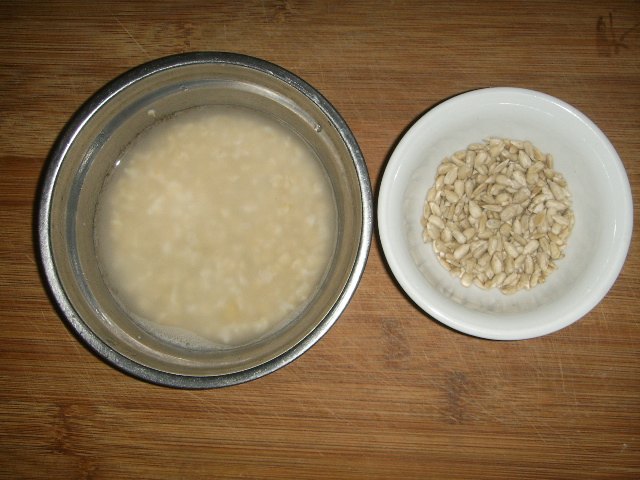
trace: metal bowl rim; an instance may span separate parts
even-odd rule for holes
[[[371,185],[366,165],[357,141],[343,118],[327,99],[308,83],[284,68],[264,60],[245,55],[226,52],[192,52],[159,58],[133,68],[108,83],[85,102],[62,130],[49,156],[42,180],[37,216],[37,233],[39,244],[40,266],[49,291],[62,315],[78,336],[100,357],[123,372],[151,383],[170,387],[195,389],[214,388],[244,383],[265,376],[292,362],[318,342],[339,318],[353,296],[363,274],[371,244],[373,225],[373,203]],[[50,234],[50,217],[53,192],[61,165],[70,147],[94,113],[116,95],[134,83],[165,70],[182,67],[195,64],[229,64],[260,71],[277,78],[299,91],[312,101],[329,119],[338,131],[344,142],[356,170],[362,202],[362,224],[356,258],[347,282],[339,298],[315,329],[292,348],[279,356],[255,367],[246,370],[218,376],[187,376],[160,371],[138,363],[124,356],[109,346],[93,332],[77,313],[66,295],[54,265]]]

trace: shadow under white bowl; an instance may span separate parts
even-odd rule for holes
[[[436,106],[419,119],[403,137],[392,154],[384,173],[378,200],[378,227],[385,257],[399,284],[416,304],[431,316],[452,328],[471,335],[495,340],[513,340],[537,337],[559,330],[577,321],[601,301],[615,281],[624,263],[629,246],[633,223],[633,208],[629,183],[624,167],[613,146],[593,122],[575,108],[551,96],[530,90],[503,87],[477,90],[459,95]],[[427,190],[434,184],[436,168],[444,157],[490,137],[529,140],[541,150],[554,156],[556,169],[564,175],[572,195],[576,224],[569,239],[565,257],[557,262],[558,268],[543,285],[507,296],[497,290],[485,291],[474,286],[465,288],[438,263],[430,245],[423,242],[420,220]]]

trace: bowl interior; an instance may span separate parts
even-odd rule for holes
[[[364,213],[367,209],[367,190],[357,166],[358,155],[345,140],[343,128],[306,86],[296,85],[294,79],[269,71],[261,64],[246,64],[223,62],[197,62],[157,69],[148,74],[138,72],[130,79],[126,77],[88,106],[69,134],[68,147],[60,156],[50,207],[50,242],[57,277],[74,311],[92,332],[110,347],[134,362],[158,371],[190,376],[220,376],[255,368],[283,354],[302,342],[315,330],[329,327],[345,306],[364,265],[355,265],[361,260],[363,245],[367,245]],[[102,278],[96,260],[93,223],[100,189],[121,152],[141,131],[165,117],[186,109],[205,105],[239,106],[253,109],[276,119],[301,137],[315,153],[330,180],[334,195],[337,214],[337,238],[334,255],[319,289],[303,311],[292,321],[267,337],[243,346],[191,349],[159,339],[133,320],[113,297]]]
[[[495,88],[462,94],[434,108],[415,123],[392,154],[382,184],[379,206],[380,231],[386,257],[400,284],[419,306],[453,328],[482,337],[502,339],[530,338],[562,328],[586,313],[606,294],[621,268],[629,244],[631,220],[629,187],[624,169],[613,147],[595,125],[575,109],[549,96],[521,89]],[[490,137],[529,140],[541,150],[554,156],[556,169],[565,176],[572,194],[576,223],[568,242],[565,258],[558,261],[558,269],[550,275],[545,284],[507,297],[498,291],[483,291],[476,287],[465,288],[438,264],[430,244],[423,243],[420,219],[427,190],[433,185],[437,167],[444,157]]]

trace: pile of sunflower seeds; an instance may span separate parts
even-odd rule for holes
[[[543,153],[529,142],[497,138],[490,138],[481,143],[475,143],[443,160],[438,168],[435,183],[428,191],[421,221],[423,228],[423,240],[431,244],[440,264],[467,287],[473,284],[482,289],[499,288],[502,293],[509,294],[544,283],[550,273],[557,268],[556,261],[564,257],[564,251],[576,219],[571,207],[571,195],[564,177],[554,169],[553,156]]]

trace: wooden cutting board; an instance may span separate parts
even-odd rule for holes
[[[358,292],[341,319],[318,344],[294,363],[258,381],[221,390],[181,391],[151,385],[122,374],[97,358],[74,337],[51,304],[39,274],[33,228],[39,179],[50,148],[70,115],[98,88],[130,67],[164,55],[195,50],[231,51],[259,57],[287,68],[319,89],[345,117],[363,151],[376,193],[389,154],[403,131],[422,113],[447,97],[482,86],[518,86],[542,91],[565,100],[587,114],[609,136],[626,166],[637,211],[640,181],[640,5],[637,1],[531,2],[374,2],[364,1],[156,2],[107,0],[96,4],[74,1],[1,3],[0,10],[0,406],[0,478],[297,478],[640,478],[640,243],[634,235],[625,268],[606,298],[579,322],[551,336],[520,342],[493,342],[465,336],[442,326],[419,310],[398,288],[384,261],[376,236]]]

